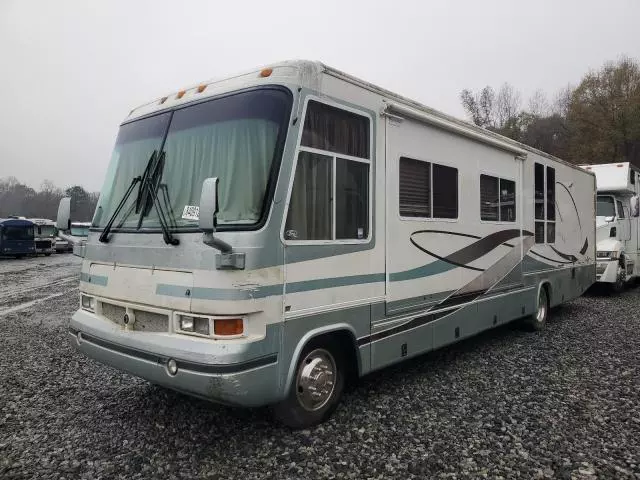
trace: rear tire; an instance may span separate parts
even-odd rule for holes
[[[545,328],[549,312],[549,304],[550,306],[549,298],[546,286],[543,285],[540,289],[538,297],[538,307],[536,313],[530,316],[525,319],[525,324],[528,329],[534,331],[539,331]]]
[[[293,429],[300,429],[312,427],[326,421],[336,409],[344,389],[346,367],[344,357],[338,349],[330,347],[329,342],[317,342],[311,341],[302,351],[297,365],[288,396],[282,401],[272,407],[273,414],[277,421]]]

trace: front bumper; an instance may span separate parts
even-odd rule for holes
[[[596,281],[606,283],[615,283],[616,281],[617,270],[618,260],[596,260]]]
[[[211,401],[232,405],[251,407],[273,403],[279,400],[278,359],[276,351],[268,353],[270,345],[277,344],[274,338],[268,338],[249,348],[246,343],[213,341],[208,339],[198,339],[178,334],[125,331],[119,326],[108,320],[83,310],[78,310],[71,319],[69,330],[70,339],[77,350],[105,364],[163,386]],[[174,359],[178,367],[177,374],[171,375],[167,368],[168,359]]]

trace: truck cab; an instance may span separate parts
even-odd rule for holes
[[[34,234],[36,254],[42,254],[46,256],[49,256],[56,251],[56,234],[57,232],[55,223],[52,220],[40,218],[31,218],[30,221],[34,223]]]
[[[614,291],[621,291],[628,281],[640,275],[639,240],[639,206],[638,195],[640,188],[640,170],[627,162],[611,164],[591,165],[582,167],[595,173],[597,182],[596,215],[596,231],[597,253],[596,281],[610,285]]]

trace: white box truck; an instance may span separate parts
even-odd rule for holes
[[[627,282],[640,274],[639,247],[639,214],[638,195],[640,188],[640,169],[627,162],[593,165],[582,165],[585,169],[595,174],[597,183],[596,222],[597,261],[596,278],[598,282],[607,283],[616,291],[622,290]]]

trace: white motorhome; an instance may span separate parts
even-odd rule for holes
[[[35,224],[34,231],[35,250],[37,254],[44,254],[45,256],[49,256],[56,251],[56,225],[52,220],[39,218],[28,219]]]
[[[616,291],[622,290],[628,281],[640,276],[639,235],[639,217],[640,169],[627,162],[605,164],[585,165],[581,166],[596,175],[597,183],[596,230],[597,252],[596,280],[608,284]]]
[[[323,422],[335,408],[347,381],[522,317],[534,330],[544,327],[550,308],[579,296],[595,281],[595,177],[585,170],[382,89],[319,63],[297,61],[277,64],[222,80],[199,83],[134,109],[121,126],[86,245],[80,281],[80,308],[70,321],[69,335],[76,348],[99,361],[173,389],[218,402],[245,406],[272,405],[278,419],[295,428]],[[69,223],[69,202],[60,203],[59,224]]]

